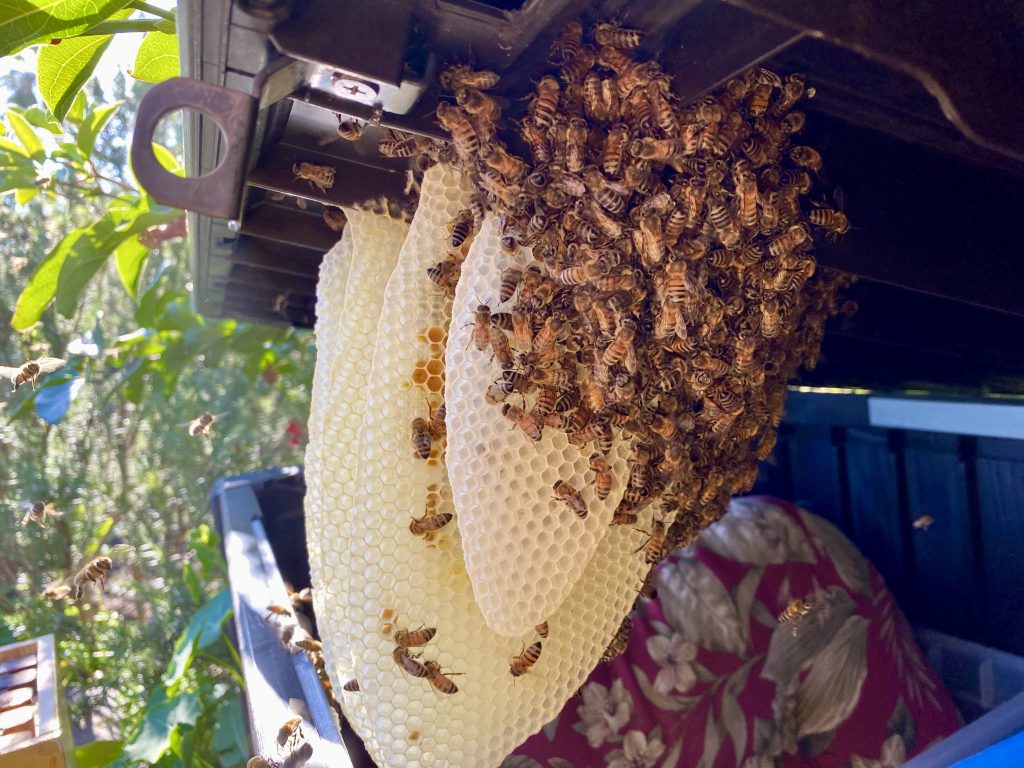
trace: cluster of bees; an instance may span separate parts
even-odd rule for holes
[[[518,126],[526,153],[510,148],[518,138],[500,133],[503,102],[488,92],[499,83],[496,74],[453,65],[442,72],[441,83],[455,98],[438,104],[437,119],[451,134],[455,160],[477,189],[472,208],[452,223],[453,240],[479,224],[485,211],[500,215],[502,249],[532,248],[533,264],[504,271],[496,305],[479,305],[472,338],[478,350],[493,355],[503,372],[487,389],[487,399],[530,438],[539,441],[544,429],[564,430],[573,445],[594,447],[591,463],[597,496],[605,499],[613,483],[606,458],[616,429],[634,440],[628,482],[611,525],[635,526],[648,507],[654,509],[637,552],[653,566],[723,514],[730,497],[754,485],[758,462],[772,454],[788,381],[800,366],[815,366],[827,316],[856,309],[838,298],[852,278],[819,270],[811,251],[815,233],[831,239],[850,229],[845,213],[821,203],[802,205],[823,165],[816,149],[795,143],[806,116],[795,108],[807,92],[803,77],[753,68],[692,105],[680,107],[658,62],[636,58],[641,33],[607,23],[597,24],[588,39],[575,21],[556,38],[550,59],[558,73],[541,77]],[[427,271],[437,285],[453,295],[462,263],[456,252]],[[588,513],[580,490],[562,481],[553,493],[581,518]]]

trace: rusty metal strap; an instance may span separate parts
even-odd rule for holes
[[[145,95],[139,107],[131,150],[131,162],[134,173],[140,184],[160,203],[223,219],[236,219],[240,218],[241,196],[257,102],[252,96],[198,80],[186,78],[174,78],[153,86]],[[223,150],[219,164],[208,174],[193,178],[184,178],[173,175],[160,164],[152,149],[154,132],[161,118],[173,110],[186,107],[196,109],[213,120],[223,135]]]

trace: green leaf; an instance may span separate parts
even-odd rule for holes
[[[201,603],[203,595],[202,592],[202,586],[197,575],[190,565],[187,563],[182,566],[182,575],[185,586],[189,593],[192,602],[197,605]]]
[[[44,145],[32,126],[23,116],[13,109],[8,109],[7,117],[14,132],[25,148],[29,156],[36,160],[43,160],[45,156]]]
[[[130,296],[134,299],[138,298],[137,292],[139,279],[146,257],[149,253],[150,249],[142,244],[137,237],[131,237],[119,245],[115,251],[117,269],[122,282]]]
[[[136,79],[148,82],[159,82],[180,75],[179,49],[178,38],[176,34],[168,34],[164,32],[150,32],[145,37],[138,50],[134,68],[129,70],[129,74]]]
[[[243,754],[248,750],[248,734],[245,723],[240,696],[231,696],[220,708],[215,721],[213,732],[213,746],[220,753],[233,751]]]
[[[37,196],[39,191],[38,187],[32,186],[34,187],[20,187],[15,190],[15,198],[16,204],[20,206],[25,205]]]
[[[80,124],[85,117],[87,104],[87,100],[84,91],[80,90],[74,99],[66,117],[69,122],[76,125]]]
[[[99,23],[111,18],[118,11],[128,6],[131,0],[3,0],[0,24],[0,57],[6,57],[32,44],[77,36]]]
[[[76,97],[93,73],[97,64],[113,39],[110,35],[63,39],[59,45],[46,45],[39,48],[37,59],[37,82],[47,107],[58,120],[65,119]]]
[[[79,148],[87,158],[92,154],[96,140],[102,130],[124,102],[116,102],[111,104],[100,106],[85,116],[78,131],[76,142]]]
[[[178,210],[167,208],[149,209],[149,198],[144,198],[135,208],[109,210],[102,218],[85,230],[72,248],[60,272],[55,297],[58,313],[70,318],[74,315],[79,297],[88,283],[125,239],[135,236],[149,228],[164,223],[178,214]]]
[[[120,756],[123,750],[123,741],[94,741],[88,744],[75,748],[75,760],[78,768],[107,768],[114,760]]]
[[[177,684],[191,665],[197,649],[206,648],[220,639],[223,625],[232,615],[231,593],[226,590],[219,593],[198,609],[187,627],[179,637],[175,647],[165,680],[165,685],[170,688]]]
[[[195,693],[180,693],[168,698],[165,689],[161,688],[147,703],[146,717],[139,732],[124,751],[125,757],[133,760],[154,763],[171,748],[171,736],[180,726],[193,725],[201,714],[201,706]]]
[[[155,156],[160,164],[171,173],[178,176],[184,176],[184,169],[181,163],[170,149],[153,141],[152,146]]]
[[[23,115],[27,121],[38,128],[42,128],[57,136],[62,136],[64,132],[62,127],[59,122],[53,120],[52,116],[37,106],[33,105],[24,111]]]
[[[36,270],[26,287],[22,292],[17,301],[11,323],[16,330],[25,331],[38,321],[56,293],[59,276],[66,258],[79,238],[84,234],[83,230],[75,230],[63,238],[45,258]]]

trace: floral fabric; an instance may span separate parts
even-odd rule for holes
[[[659,569],[657,598],[642,605],[634,617],[627,653],[609,663],[599,665],[557,718],[520,746],[502,768],[894,768],[959,727],[959,718],[950,697],[924,661],[905,620],[880,577],[842,533],[826,521],[782,501],[761,497],[735,499],[727,516],[703,533],[695,545],[670,557]],[[780,623],[777,618],[795,598],[807,601],[811,610],[794,622]]]

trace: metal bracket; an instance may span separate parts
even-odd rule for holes
[[[155,85],[146,93],[139,106],[131,150],[131,163],[133,171],[140,184],[160,203],[223,219],[238,219],[240,215],[241,193],[249,151],[249,144],[256,113],[257,101],[250,95],[227,89],[199,80],[186,78],[174,78]],[[214,121],[221,131],[224,141],[220,161],[215,169],[208,174],[194,178],[184,178],[173,175],[160,164],[152,149],[154,132],[161,118],[173,110],[185,107],[196,109]]]

